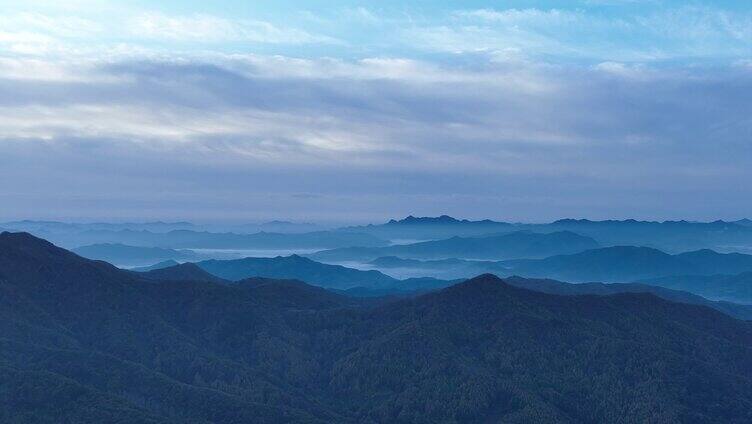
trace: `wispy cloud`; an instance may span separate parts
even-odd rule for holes
[[[208,43],[215,42],[240,41],[260,43],[282,43],[286,44],[327,43],[337,42],[331,37],[312,34],[297,28],[281,27],[266,21],[254,20],[232,20],[210,15],[197,14],[188,16],[173,16],[152,12],[142,14],[132,19],[130,29],[133,36],[162,39]]]
[[[585,10],[543,9],[482,9],[454,11],[453,15],[455,21],[451,24],[414,26],[406,31],[421,47],[442,51],[462,52],[473,51],[515,50],[523,52],[530,57],[589,60],[655,61],[692,58],[697,59],[731,57],[752,52],[751,42],[752,14],[741,12],[733,12],[707,7],[686,6],[677,8],[650,10],[640,14],[608,15]]]

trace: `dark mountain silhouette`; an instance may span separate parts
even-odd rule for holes
[[[170,259],[165,261],[159,262],[149,266],[139,267],[130,268],[131,271],[140,272],[145,272],[154,270],[158,269],[170,267],[181,264],[178,262]]]
[[[735,275],[685,275],[664,277],[642,280],[642,283],[674,289],[687,291],[698,294],[709,299],[715,299],[747,304],[752,304],[752,272],[745,272]]]
[[[589,250],[571,255],[560,255],[542,259],[507,261],[503,263],[511,268],[510,272],[527,277],[543,277],[576,282],[588,281],[625,282],[665,276],[694,274],[701,275],[710,275],[722,272],[739,272],[745,270],[752,270],[752,255],[730,254],[722,254],[708,250],[672,255],[652,248],[627,246],[613,247]]]
[[[152,280],[169,281],[198,281],[211,282],[219,284],[229,284],[230,281],[220,278],[207,272],[194,263],[184,263],[162,268],[154,269],[139,273],[140,277]]]
[[[402,258],[421,259],[445,259],[449,258],[490,259],[540,258],[553,255],[579,252],[599,246],[593,239],[570,232],[558,232],[546,234],[541,234],[522,231],[504,234],[479,237],[453,237],[448,239],[376,248],[342,248],[318,252],[309,256],[314,259],[324,261],[370,261],[382,256],[394,256]]]
[[[180,250],[152,247],[143,247],[118,244],[105,243],[84,246],[72,249],[73,252],[87,258],[106,261],[121,266],[141,266],[156,263],[154,262],[171,260],[176,261],[196,261],[204,258],[190,250]]]
[[[120,270],[106,263],[87,260],[28,235],[2,233],[0,242],[0,413],[4,422],[193,422],[197,423],[382,422],[409,423],[458,422],[662,422],[747,423],[752,417],[752,326],[706,307],[668,302],[648,294],[623,294],[608,296],[557,296],[517,288],[487,274],[434,293],[375,306],[363,306],[348,298],[297,282],[247,281],[232,285],[185,281],[142,281],[136,273]]]
[[[349,268],[343,266],[323,264],[297,255],[293,255],[285,257],[281,256],[271,258],[248,258],[233,260],[209,260],[196,263],[199,267],[207,272],[224,279],[234,281],[240,280],[252,277],[261,277],[281,279],[305,279],[308,283],[327,288],[345,289],[355,287],[362,287],[383,288],[397,284],[398,280],[376,271],[365,271]]]

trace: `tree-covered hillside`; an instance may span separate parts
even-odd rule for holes
[[[101,262],[87,260],[26,234],[0,234],[0,421],[16,423],[99,422],[139,423],[148,422],[242,423],[249,422],[435,423],[488,422],[520,423],[643,422],[744,423],[752,421],[752,326],[705,307],[672,303],[648,294],[623,294],[611,296],[557,296],[516,288],[488,274],[437,292],[395,302],[362,302],[296,281],[252,280],[229,286],[207,282],[145,280]]]

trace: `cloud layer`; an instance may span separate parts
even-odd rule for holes
[[[564,217],[735,218],[752,215],[752,188],[743,183],[752,177],[752,70],[745,52],[750,40],[748,14],[686,8],[657,11],[641,16],[611,16],[586,10],[532,9],[444,11],[440,18],[344,8],[335,16],[377,29],[391,45],[357,44],[339,30],[333,14],[304,14],[284,25],[257,17],[226,18],[204,13],[134,12],[115,30],[90,17],[67,17],[60,22],[40,13],[18,12],[0,36],[0,217],[116,218],[261,219],[273,217],[351,221],[370,220],[405,214],[450,214],[527,221]],[[579,33],[625,33],[655,39],[660,48],[646,49],[639,41],[621,49],[615,40],[591,41]],[[720,52],[700,53],[723,40],[738,40]],[[698,24],[677,35],[669,29],[693,20]],[[271,45],[286,46],[284,54],[264,51]],[[686,41],[686,49],[671,48],[670,39]],[[339,55],[313,54],[318,49],[329,49]],[[318,18],[315,28],[302,25]],[[657,15],[667,24],[659,28]]]

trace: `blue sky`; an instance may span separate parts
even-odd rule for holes
[[[738,1],[699,2],[616,0],[551,1],[373,2],[331,1],[301,2],[107,2],[86,0],[50,1],[0,2],[0,218],[258,220],[277,217],[313,221],[366,221],[411,214],[536,221],[565,217],[673,219],[734,219],[752,215],[752,5]]]

